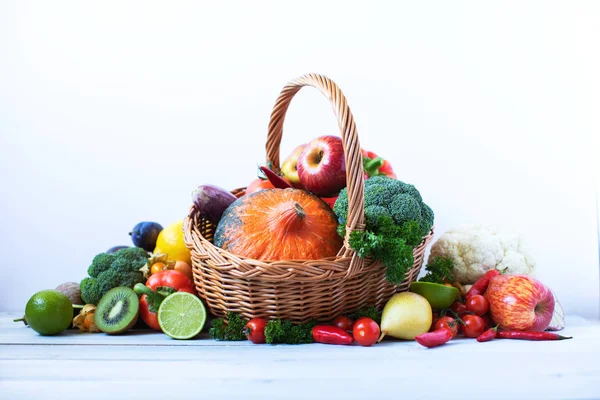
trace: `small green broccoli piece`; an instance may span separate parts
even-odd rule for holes
[[[137,283],[144,283],[145,279],[144,274],[139,271],[147,262],[148,254],[145,250],[138,248],[128,248],[119,251],[113,255],[109,255],[104,253],[95,256],[91,266],[87,269],[90,277],[84,278],[80,284],[81,295],[86,304],[97,304],[104,295],[111,289],[115,287],[122,286],[133,287]]]
[[[97,279],[89,277],[85,277],[80,283],[81,297],[85,304],[98,304],[98,303],[102,296],[102,293],[99,287]]]
[[[115,255],[104,253],[102,253],[95,256],[91,264],[88,269],[88,275],[92,277],[97,277],[100,273],[105,271],[110,268],[112,263],[115,259]]]
[[[142,266],[146,264],[148,257],[148,253],[144,249],[136,247],[132,247],[128,248],[122,249],[115,253],[116,259],[122,267],[128,268],[132,271],[138,271]]]

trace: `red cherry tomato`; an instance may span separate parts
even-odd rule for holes
[[[480,317],[484,320],[486,330],[491,328],[495,326],[495,325],[489,314],[485,314]]]
[[[265,344],[265,329],[267,322],[264,318],[254,318],[249,321],[245,326],[245,333],[248,340],[255,344]]]
[[[353,327],[353,323],[352,320],[347,317],[343,316],[339,316],[333,320],[332,325],[339,328],[347,331],[351,331]]]
[[[485,328],[485,324],[484,319],[480,317],[475,315],[467,314],[462,319],[464,323],[462,327],[463,334],[467,337],[472,338],[476,338],[484,332]]]
[[[446,316],[439,318],[434,324],[431,331],[435,331],[440,329],[445,328],[451,331],[454,338],[458,335],[458,328],[459,322],[448,316]]]
[[[468,314],[468,311],[465,304],[458,301],[457,301],[452,304],[451,309],[453,311],[460,317],[464,316],[464,315]]]
[[[466,306],[467,310],[472,312],[479,316],[480,316],[488,312],[489,308],[489,304],[487,300],[484,296],[476,294],[478,295],[473,295],[469,297],[466,301]]]
[[[353,328],[353,334],[354,340],[358,343],[363,346],[370,346],[376,343],[379,338],[380,334],[380,328],[378,324],[373,320],[367,317],[364,317],[359,319],[354,323]]]

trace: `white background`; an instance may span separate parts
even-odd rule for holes
[[[327,74],[343,88],[356,118],[362,145],[390,159],[401,179],[416,185],[436,213],[437,233],[464,223],[498,223],[524,234],[538,263],[538,277],[555,291],[568,313],[598,318],[599,298],[597,215],[595,194],[600,128],[600,2],[368,2],[221,2],[56,2],[0,1],[0,195],[2,285],[0,310],[22,310],[30,294],[68,280],[80,280],[94,255],[114,245],[129,243],[128,231],[140,220],[154,220],[166,225],[186,215],[193,186],[210,182],[230,189],[246,185],[254,177],[256,164],[264,161],[264,144],[270,111],[283,84],[309,71]],[[327,101],[315,90],[303,89],[293,101],[285,126],[283,153],[321,134],[337,134],[337,125]]]

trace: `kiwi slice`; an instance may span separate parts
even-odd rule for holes
[[[97,306],[94,316],[94,321],[97,327],[102,331],[109,334],[118,334],[126,331],[133,327],[137,321],[139,309],[139,300],[137,295],[131,288],[125,287],[116,287],[107,292],[101,299]]]

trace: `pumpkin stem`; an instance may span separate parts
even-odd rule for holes
[[[294,232],[301,228],[304,224],[303,221],[306,216],[306,213],[303,207],[299,203],[295,202],[293,204],[287,203],[283,206],[280,214],[278,223],[284,227],[284,231],[287,232],[289,231]]]
[[[299,203],[295,202],[294,205],[294,209],[297,215],[302,219],[306,217],[306,213],[302,206]]]

